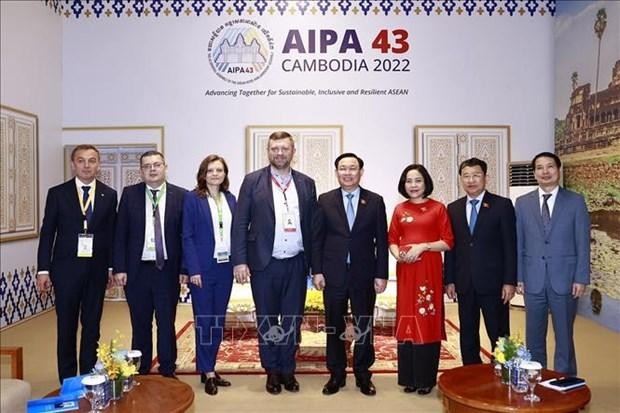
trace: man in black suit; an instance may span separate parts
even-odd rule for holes
[[[234,275],[237,282],[244,283],[250,279],[256,309],[259,338],[259,352],[262,366],[267,372],[266,391],[272,394],[280,393],[283,385],[287,391],[299,392],[299,384],[295,377],[295,356],[306,292],[311,250],[312,213],[316,208],[316,191],[314,181],[309,177],[292,169],[290,165],[295,153],[294,141],[289,132],[273,132],[269,138],[267,151],[270,165],[247,175],[242,183],[232,223],[231,254]]]
[[[140,164],[142,182],[124,188],[120,202],[115,234],[114,259],[114,270],[117,285],[123,285],[130,312],[132,328],[132,348],[142,351],[142,362],[138,373],[147,374],[151,368],[152,352],[152,321],[154,313],[157,325],[157,352],[159,360],[159,373],[167,377],[175,377],[177,352],[175,330],[176,308],[180,292],[181,264],[181,240],[183,201],[186,190],[167,182],[166,175],[167,166],[163,154],[157,151],[148,151],[141,155]]]
[[[324,298],[327,334],[327,366],[330,372],[330,378],[323,388],[323,394],[328,395],[338,392],[346,383],[346,356],[344,343],[345,319],[350,304],[355,326],[354,364],[353,368],[357,385],[363,394],[371,396],[377,394],[369,370],[375,359],[372,329],[376,294],[384,291],[387,285],[388,273],[388,255],[386,211],[382,197],[359,186],[364,169],[364,161],[353,153],[343,153],[335,161],[336,174],[340,187],[321,195],[318,201],[319,206],[314,219],[312,266],[314,286],[324,292]]]
[[[100,322],[106,285],[112,281],[111,258],[114,222],[116,215],[117,196],[116,191],[95,179],[100,167],[100,153],[93,145],[77,145],[71,153],[71,168],[75,177],[64,183],[52,188],[48,192],[38,250],[37,291],[47,294],[54,287],[57,322],[57,360],[60,383],[66,378],[75,376],[78,371],[76,343],[77,338],[78,318],[81,323],[79,374],[91,372],[97,360],[96,351],[100,334]]]
[[[463,364],[481,364],[479,328],[481,310],[492,348],[494,348],[498,337],[509,335],[509,303],[515,293],[516,277],[516,244],[515,211],[511,201],[486,191],[487,163],[477,158],[472,158],[462,162],[459,169],[461,183],[467,195],[447,205],[455,240],[454,248],[444,254],[444,283],[448,297],[454,299],[458,293],[460,332],[460,345]]]

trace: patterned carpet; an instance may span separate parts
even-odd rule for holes
[[[231,374],[263,374],[259,359],[256,328],[251,327],[247,328],[242,325],[224,328],[224,340],[221,345],[217,361],[217,370],[222,373]],[[304,323],[302,330],[302,338],[297,358],[297,374],[320,374],[327,373],[325,365],[325,333],[321,331],[323,326],[313,323]],[[394,327],[387,325],[375,326],[374,333],[376,360],[372,368],[373,372],[393,373],[397,371],[396,341],[393,336]],[[188,321],[177,333],[178,358],[177,363],[177,373],[184,374],[196,374],[195,361],[195,343],[193,321]],[[451,321],[447,319],[446,324],[447,340],[442,342],[440,360],[440,371],[462,366],[459,348],[459,338],[458,327]],[[481,357],[485,363],[490,361],[490,353],[481,347]],[[352,361],[352,351],[348,348],[349,367]],[[153,372],[157,372],[157,358],[153,362]]]

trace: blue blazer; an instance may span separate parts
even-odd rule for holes
[[[114,273],[123,272],[128,274],[127,283],[131,282],[132,276],[138,271],[144,247],[145,235],[146,209],[145,186],[144,182],[125,187],[120,200],[115,233],[114,264]],[[183,203],[184,194],[188,191],[182,188],[167,182],[166,191],[166,201],[164,223],[164,234],[169,266],[172,270],[173,276],[178,276],[181,272],[181,238]]]
[[[211,210],[208,203],[208,199],[199,197],[195,190],[185,193],[183,209],[183,230],[182,234],[183,252],[183,261],[188,275],[202,274],[206,274],[214,264],[213,256],[215,245],[215,234],[213,226]],[[223,193],[230,209],[232,215],[234,214],[236,203],[234,195],[227,191]]]
[[[252,271],[264,269],[268,264],[272,256],[275,233],[275,217],[270,166],[268,166],[248,174],[244,179],[239,194],[237,206],[233,217],[231,247],[233,265],[247,264]],[[292,175],[298,196],[300,213],[300,224],[302,233],[306,271],[308,270],[311,261],[312,215],[317,207],[315,183],[313,179],[292,169]]]
[[[518,281],[524,283],[526,293],[538,294],[543,291],[546,274],[550,277],[551,286],[557,294],[567,295],[571,293],[573,283],[589,284],[590,278],[590,219],[584,199],[580,194],[559,187],[551,219],[551,228],[548,237],[544,236],[538,190],[533,191],[518,198],[516,204],[518,271]]]

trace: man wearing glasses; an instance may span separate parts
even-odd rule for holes
[[[116,284],[124,287],[132,324],[132,349],[140,350],[144,361],[140,367],[139,374],[147,374],[151,368],[152,352],[152,319],[155,314],[157,326],[157,352],[159,360],[159,373],[167,377],[175,377],[177,351],[174,325],[177,305],[180,290],[182,213],[185,189],[166,182],[166,173],[167,167],[163,154],[157,151],[147,151],[140,157],[140,174],[143,182],[124,188],[120,202],[115,232],[114,267]]]

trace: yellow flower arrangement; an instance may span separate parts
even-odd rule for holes
[[[120,331],[116,330],[116,338],[111,339],[109,344],[104,343],[100,344],[97,350],[97,357],[105,372],[111,380],[123,379],[137,374],[136,366],[131,363],[125,358],[123,353],[119,351],[118,347],[123,336]]]
[[[530,360],[531,357],[529,352],[525,346],[523,339],[517,334],[517,335],[506,337],[502,337],[498,338],[494,352],[494,356],[496,361],[501,364],[509,364],[516,359],[523,360]]]
[[[322,291],[312,289],[308,290],[306,294],[305,307],[304,306],[305,311],[313,311],[324,312],[323,294]]]

